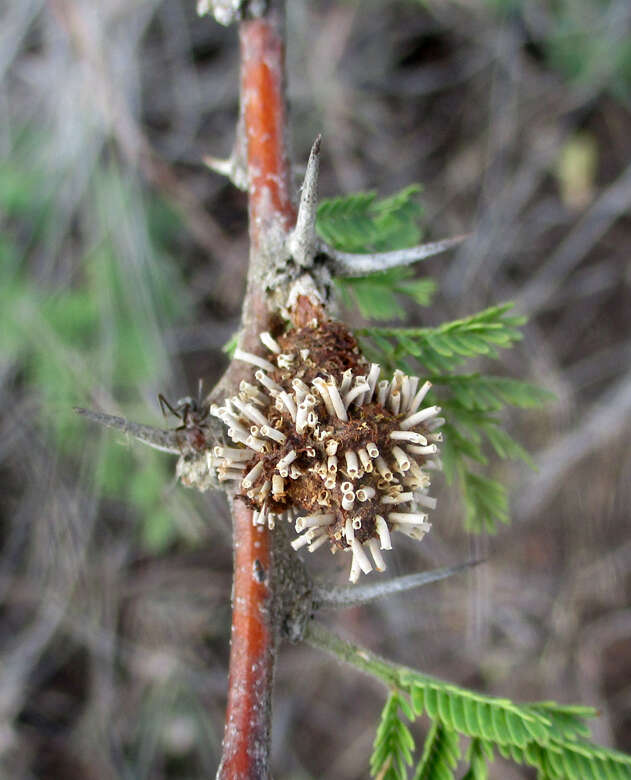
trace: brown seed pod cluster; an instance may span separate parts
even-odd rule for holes
[[[365,362],[350,331],[342,323],[315,319],[276,337],[264,332],[259,338],[270,353],[266,358],[237,350],[234,357],[254,365],[256,384],[241,382],[239,394],[226,400],[223,406],[211,406],[210,413],[223,421],[234,446],[216,446],[210,461],[219,481],[234,480],[253,510],[253,523],[272,527],[282,519],[294,524],[298,536],[291,544],[296,550],[306,546],[311,553],[328,542],[333,548],[352,552],[350,580],[356,583],[361,572],[386,569],[381,550],[391,549],[391,534],[394,530],[419,541],[430,528],[425,510],[435,508],[436,500],[427,494],[430,483],[428,471],[441,467],[437,454],[442,435],[437,430],[442,423],[439,406],[422,406],[431,384],[396,371],[391,381],[380,379],[380,365]]]

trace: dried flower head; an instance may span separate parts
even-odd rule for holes
[[[253,510],[253,522],[271,527],[283,519],[295,524],[298,537],[291,543],[296,551],[305,546],[311,553],[328,542],[335,549],[352,551],[350,581],[357,582],[360,573],[386,569],[381,550],[391,549],[391,534],[394,530],[419,541],[430,528],[425,510],[435,508],[436,500],[427,494],[430,483],[428,470],[440,468],[437,445],[443,436],[436,430],[442,423],[437,406],[422,406],[431,384],[396,371],[392,380],[380,380],[380,365],[365,362],[350,331],[338,321],[316,319],[276,337],[264,332],[260,338],[269,353],[267,358],[237,350],[234,357],[254,365],[256,384],[241,382],[239,393],[209,411],[224,422],[234,446],[216,446],[210,463],[219,481],[234,481]]]

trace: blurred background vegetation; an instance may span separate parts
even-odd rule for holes
[[[70,412],[76,403],[164,427],[156,399],[163,392],[171,401],[216,381],[227,362],[222,348],[237,327],[247,261],[246,197],[201,164],[204,154],[229,155],[237,113],[238,57],[236,32],[195,17],[193,0],[6,0],[0,11],[0,767],[11,778],[171,779],[211,777],[218,762],[226,688],[231,557],[229,516],[221,494],[199,496],[173,483],[173,458],[137,447],[119,435],[94,429]],[[398,299],[386,316],[405,314],[411,324],[435,324],[507,299],[531,317],[523,342],[504,358],[506,374],[542,384],[558,396],[542,413],[522,412],[510,429],[530,449],[539,471],[498,463],[494,474],[511,486],[513,526],[490,538],[466,538],[459,503],[441,487],[433,531],[419,547],[399,547],[388,560],[393,574],[487,556],[489,563],[469,575],[345,615],[345,630],[377,651],[433,674],[498,694],[594,704],[603,710],[593,734],[601,742],[631,751],[631,330],[631,219],[631,6],[627,0],[478,0],[441,2],[290,0],[288,57],[295,157],[301,163],[316,132],[324,132],[323,195],[375,190],[382,198],[420,181],[423,234],[428,240],[472,230],[475,236],[458,253],[425,261],[415,288],[424,301],[439,283],[429,310]],[[364,778],[383,694],[377,686],[302,647],[284,649],[279,662],[273,764],[278,778]],[[322,555],[309,562],[343,581],[346,563]],[[530,775],[498,762],[495,777],[509,780]],[[356,326],[364,322],[348,290],[346,318]]]

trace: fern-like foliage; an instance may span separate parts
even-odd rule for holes
[[[467,780],[487,780],[489,762],[493,761],[496,751],[505,758],[520,764],[537,768],[540,778],[548,780],[631,780],[631,757],[589,742],[589,730],[584,719],[596,716],[596,711],[587,707],[557,705],[553,701],[519,705],[507,699],[487,696],[404,668],[397,667],[398,693],[392,693],[384,710],[388,709],[388,734],[399,735],[401,727],[409,734],[407,725],[395,722],[402,711],[410,721],[421,715],[427,715],[432,722],[413,780],[451,780],[461,757],[460,737],[471,739],[464,757]],[[399,780],[407,777],[405,763],[398,761],[398,774],[384,775]],[[385,755],[378,738],[375,743],[375,756],[379,745],[381,757]],[[374,761],[371,765],[374,776],[380,765]],[[391,701],[396,701],[396,709],[391,705]],[[404,696],[409,695],[409,706]]]
[[[394,195],[378,201],[375,192],[357,193],[347,196],[323,200],[318,207],[316,230],[326,242],[339,249],[355,253],[385,251],[414,245],[420,241],[421,233],[419,224],[422,211],[417,196],[421,189],[419,185],[412,184]]]
[[[377,352],[383,364],[392,369],[399,368],[409,372],[420,364],[428,374],[440,374],[453,371],[468,359],[482,355],[493,358],[498,358],[497,347],[508,348],[523,337],[518,327],[525,323],[525,318],[509,314],[512,303],[494,306],[469,317],[453,321],[434,328],[359,328],[357,334],[367,352]]]
[[[414,780],[453,780],[454,776],[453,770],[457,767],[460,754],[459,736],[454,732],[445,728],[439,721],[434,721],[425,741],[423,753],[414,775]]]
[[[344,305],[350,308],[356,305],[364,318],[378,320],[402,319],[406,313],[401,303],[401,296],[407,296],[421,306],[429,306],[436,288],[436,283],[430,278],[415,278],[415,272],[409,267],[392,269],[381,273],[360,277],[336,280],[336,284]]]
[[[511,303],[488,308],[474,315],[433,328],[379,328],[369,327],[358,329],[357,335],[367,356],[392,370],[397,369],[428,376],[434,385],[430,399],[442,407],[447,422],[443,428],[445,441],[441,449],[447,482],[459,484],[465,508],[465,527],[472,532],[495,531],[498,523],[506,523],[509,519],[507,494],[501,483],[479,473],[479,466],[487,466],[489,450],[504,459],[518,459],[533,467],[531,459],[522,446],[507,434],[498,415],[506,405],[529,409],[552,399],[552,395],[530,384],[505,377],[454,373],[469,359],[481,356],[497,359],[501,348],[510,348],[522,337],[519,328],[525,318],[510,314]]]
[[[316,225],[319,235],[333,247],[349,252],[361,253],[401,249],[420,243],[422,236],[419,223],[422,211],[417,198],[420,189],[419,185],[412,185],[392,196],[378,201],[374,192],[356,194],[322,201],[319,206]],[[407,296],[420,305],[428,306],[437,287],[432,278],[416,278],[414,270],[407,268],[396,268],[385,272],[356,278],[336,280],[337,289],[346,307],[357,306],[364,317],[376,320],[402,319],[406,313],[401,303],[401,296]]]
[[[463,776],[463,780],[488,780],[488,763],[494,759],[494,754],[492,746],[482,740],[476,739],[471,739],[467,752],[466,757],[469,767],[467,773]]]
[[[411,720],[416,716],[406,698],[397,691],[393,691],[390,695],[383,710],[375,739],[373,753],[371,759],[371,772],[381,780],[401,780],[407,778],[407,767],[411,765],[413,760],[412,756],[415,745],[412,735],[400,716],[400,710]]]

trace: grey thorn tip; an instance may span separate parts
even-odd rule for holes
[[[120,417],[78,407],[73,407],[74,412],[100,425],[120,431],[131,436],[140,442],[160,451],[175,454],[181,454],[175,431],[159,429],[149,426],[132,422]]]
[[[415,588],[447,578],[464,570],[484,563],[486,559],[477,559],[453,566],[423,572],[419,572],[391,579],[358,586],[332,586],[321,583],[316,585],[314,592],[314,601],[320,608],[346,608],[368,603],[375,600],[398,593],[405,592]]]
[[[320,133],[316,138],[312,146],[302,187],[297,219],[295,227],[288,239],[288,249],[296,263],[304,267],[309,267],[312,263],[317,250],[317,244],[315,227],[318,202],[318,186],[320,155],[320,149],[322,137]]]

